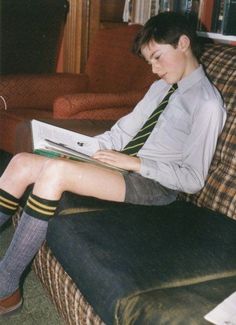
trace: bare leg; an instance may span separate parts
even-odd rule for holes
[[[0,179],[0,187],[16,197],[21,197],[28,185],[35,183],[33,192],[39,196],[48,199],[59,199],[64,191],[70,191],[77,194],[92,196],[102,199],[118,201],[123,201],[125,193],[125,184],[122,175],[118,172],[84,163],[75,162],[62,159],[50,159],[40,156],[27,153],[21,153],[15,156],[14,156]]]
[[[32,202],[38,206],[40,211],[46,206],[51,212],[51,202],[55,202],[60,199],[61,195],[64,191],[70,191],[78,194],[97,197],[97,198],[116,201],[124,201],[125,193],[125,183],[122,175],[118,172],[83,163],[74,162],[62,159],[47,159],[33,155],[21,154],[11,163],[1,179],[0,186],[2,186],[16,196],[21,196],[25,189],[29,184],[34,183]],[[47,220],[36,217],[32,214],[28,213],[31,204],[31,200],[27,204],[11,243],[3,259],[0,264],[0,305],[1,303],[1,297],[6,297],[17,291],[21,275],[25,268],[32,259],[44,241],[47,229]],[[46,200],[48,205],[44,204]],[[23,170],[19,172],[20,168]]]
[[[96,197],[96,198],[114,201],[123,202],[125,195],[125,184],[123,176],[119,172],[85,163],[81,163],[69,161],[62,159],[64,160],[47,160],[44,164],[35,182],[33,193],[40,197],[44,197],[45,199],[56,200],[60,199],[61,195],[64,191],[69,191],[77,194]]]

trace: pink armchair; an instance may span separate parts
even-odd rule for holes
[[[5,103],[0,100],[0,148],[9,152],[15,152],[15,131],[19,122],[32,119],[32,118],[48,120],[57,119],[81,119],[104,120],[116,120],[130,111],[142,97],[155,78],[147,64],[140,58],[132,54],[131,49],[133,39],[140,28],[140,25],[125,25],[120,27],[108,29],[100,29],[97,34],[90,50],[89,56],[84,73],[78,74],[65,74],[15,75],[1,76],[0,83],[0,95],[3,96],[6,102],[7,110],[5,110]]]

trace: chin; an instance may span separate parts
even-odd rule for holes
[[[164,80],[169,84],[171,85],[177,83],[179,80],[177,78],[173,78],[169,77],[168,79],[168,77],[164,77],[163,80]]]

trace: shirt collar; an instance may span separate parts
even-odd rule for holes
[[[187,76],[182,79],[178,82],[178,88],[181,93],[182,93],[189,89],[190,88],[200,80],[204,77],[205,77],[205,74],[202,65],[198,65],[200,66]]]

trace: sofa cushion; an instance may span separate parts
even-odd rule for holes
[[[196,284],[179,287],[174,287],[162,289],[154,289],[129,296],[121,300],[117,309],[117,324],[133,324],[137,325],[150,324],[166,324],[178,324],[185,325],[196,324],[200,325],[209,324],[203,317],[225,299],[235,291],[236,277],[231,277],[227,278],[221,279]]]
[[[236,219],[236,134],[236,50],[236,46],[231,47],[223,44],[207,44],[201,60],[206,68],[206,71],[210,78],[220,91],[224,99],[228,115],[226,123],[218,142],[216,151],[211,166],[208,178],[204,187],[201,191],[196,194],[186,196],[188,200],[202,207],[206,207],[227,215],[232,218]]]
[[[79,288],[87,300],[102,319],[108,324],[112,323],[117,316],[117,311],[123,300],[129,297],[146,292],[187,286],[228,277],[236,276],[236,259],[234,258],[236,245],[236,222],[229,218],[204,208],[197,207],[190,203],[178,201],[163,207],[121,205],[107,210],[56,217],[50,221],[47,236],[47,243],[57,259]]]

